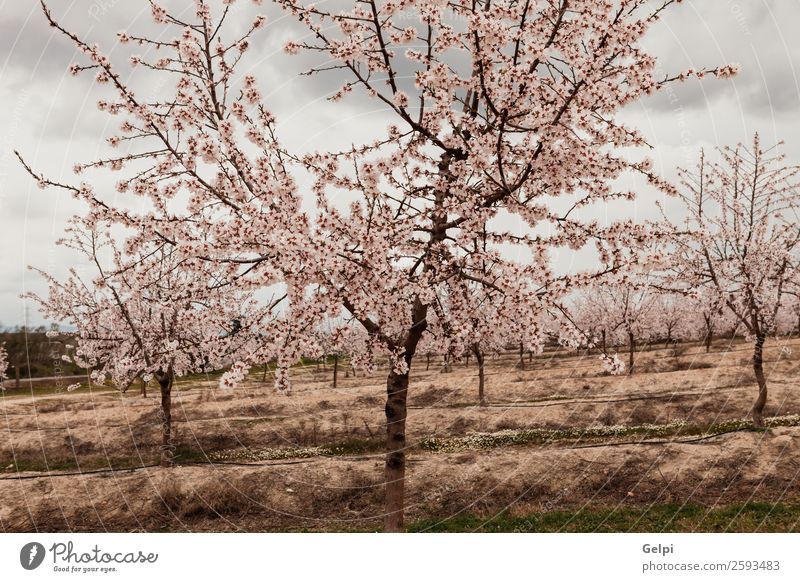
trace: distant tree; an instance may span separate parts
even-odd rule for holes
[[[328,320],[318,327],[314,335],[316,351],[312,352],[310,355],[325,363],[332,358],[332,387],[337,388],[340,365],[344,359],[349,357],[356,352],[363,339],[358,337],[358,333],[353,327],[352,323],[348,323],[343,320]]]
[[[425,359],[425,370],[429,372],[431,363],[433,358],[441,354],[441,347],[439,347],[431,334],[425,334],[420,341],[418,348],[418,354]]]
[[[670,262],[680,279],[714,297],[712,303],[724,304],[754,344],[753,367],[758,387],[758,396],[752,408],[754,424],[763,427],[763,413],[767,398],[767,382],[763,367],[763,351],[766,338],[777,333],[777,321],[784,304],[798,292],[798,263],[800,248],[800,228],[798,218],[798,167],[787,165],[784,156],[776,152],[777,146],[764,150],[757,134],[750,148],[741,145],[719,149],[719,162],[709,162],[703,152],[695,170],[681,170],[683,190],[681,198],[686,215],[685,225],[675,225],[673,239],[675,251]]]
[[[64,321],[77,329],[74,335],[76,344],[72,360],[82,367],[92,369],[92,380],[102,384],[109,378],[119,390],[126,391],[138,377],[147,382],[154,377],[160,388],[162,433],[161,466],[172,466],[174,449],[171,418],[172,387],[176,378],[204,370],[209,365],[217,369],[229,364],[240,338],[233,334],[234,320],[239,321],[239,332],[245,335],[242,326],[257,326],[260,322],[245,298],[232,296],[228,287],[214,287],[214,272],[206,271],[205,278],[199,277],[200,267],[182,268],[174,248],[164,243],[154,244],[147,251],[128,255],[123,253],[102,225],[82,223],[76,220],[72,223],[62,244],[76,251],[94,267],[94,277],[82,279],[74,268],[63,282],[40,271],[50,284],[48,296],[28,295],[39,304],[44,315],[56,321]]]
[[[778,324],[779,332],[785,335],[793,335],[800,336],[800,296],[793,295],[787,298],[788,305],[780,311]]]
[[[695,331],[689,323],[696,318],[696,314],[690,310],[693,306],[688,297],[682,294],[664,293],[656,293],[655,302],[651,315],[653,328],[652,339],[657,339],[664,342],[665,347],[690,338]]]
[[[7,372],[8,364],[7,353],[4,345],[0,344],[0,386],[2,386],[3,381],[7,378],[6,374]]]
[[[587,330],[592,330],[595,336],[599,335],[599,343],[602,351],[606,351],[612,346],[626,345],[628,350],[627,374],[634,374],[637,345],[658,336],[658,309],[659,295],[650,286],[650,282],[646,276],[638,276],[630,277],[625,275],[613,282],[606,282],[593,286],[579,295],[575,309],[576,317]]]

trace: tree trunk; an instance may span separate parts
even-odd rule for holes
[[[171,390],[173,379],[171,372],[166,374],[159,375],[157,379],[160,387],[161,395],[162,442],[160,463],[162,467],[171,467],[174,463],[174,447],[172,439],[171,422]]]
[[[534,355],[532,350],[529,350],[528,355],[529,353],[529,356],[528,360],[529,364],[532,364],[533,362],[533,355]]]
[[[601,333],[601,341],[602,353],[605,354],[607,353],[606,336],[606,331],[604,328]]]
[[[480,406],[486,406],[487,404],[485,393],[485,383],[484,362],[485,360],[484,355],[478,346],[473,346],[473,353],[475,354],[478,367],[479,386],[478,393]]]
[[[404,351],[405,371],[399,374],[395,372],[394,366],[390,365],[387,383],[387,398],[385,409],[387,435],[385,469],[385,499],[384,532],[404,532],[404,500],[406,460],[405,456],[406,440],[407,399],[410,373],[413,359],[419,342],[427,326],[427,308],[419,299],[415,299],[412,315],[413,324],[406,336],[403,347]]]
[[[468,367],[469,365],[469,363],[470,355],[468,351],[465,355],[465,367]]]
[[[141,393],[143,398],[147,398],[147,383],[142,377],[141,379]]]
[[[262,383],[266,383],[267,374],[268,368],[268,366],[265,362],[264,367],[262,379]]]
[[[705,325],[706,325],[705,344],[705,348],[707,354],[708,352],[709,354],[713,339],[713,327],[711,323],[711,317],[704,315]]]
[[[753,363],[753,367],[758,385],[759,391],[758,397],[752,409],[753,420],[755,427],[763,427],[763,413],[767,398],[767,385],[763,367],[763,348],[765,340],[765,335],[757,335],[754,348]]]
[[[634,334],[629,331],[629,364],[628,375],[632,375],[634,371],[635,342]]]
[[[336,388],[337,386],[338,366],[338,362],[339,358],[338,354],[334,354],[333,359],[333,387]]]
[[[387,451],[385,465],[385,505],[384,528],[386,532],[403,532],[404,506],[405,448],[406,447],[405,430],[407,411],[407,397],[409,381],[409,373],[397,374],[391,369],[387,382],[387,399],[385,410],[387,425]]]
[[[429,353],[427,356],[426,354],[426,371],[429,371],[431,359],[431,357]]]

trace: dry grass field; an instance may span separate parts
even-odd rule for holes
[[[513,353],[487,359],[488,407],[477,406],[477,371],[473,362],[457,364],[446,374],[435,361],[426,372],[424,357],[416,361],[409,393],[407,503],[407,526],[414,531],[785,531],[800,530],[800,416],[797,380],[800,367],[800,341],[789,341],[790,352],[769,344],[765,357],[771,395],[766,410],[768,429],[756,431],[745,420],[756,394],[748,343],[719,341],[708,354],[698,345],[652,346],[639,354],[633,377],[603,375],[597,357],[551,350],[534,357],[521,370]],[[330,366],[310,364],[293,369],[293,393],[281,396],[255,372],[241,390],[221,391],[213,377],[180,381],[173,393],[177,467],[157,468],[160,441],[157,390],[145,397],[133,389],[126,393],[88,387],[69,393],[41,388],[21,392],[7,391],[0,401],[3,439],[0,448],[0,530],[7,531],[373,531],[381,527],[385,370],[354,377],[340,370],[338,388],[332,388]]]

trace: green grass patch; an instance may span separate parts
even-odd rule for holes
[[[407,529],[412,532],[495,532],[499,533],[568,532],[578,533],[647,532],[794,532],[800,530],[800,503],[778,503],[749,502],[741,504],[734,504],[709,509],[699,505],[662,504],[645,507],[627,507],[621,508],[591,507],[570,511],[560,510],[521,516],[513,516],[506,513],[485,517],[464,514],[442,520],[427,518],[410,524]]]
[[[173,391],[183,391],[198,388],[198,382],[212,382],[217,383],[221,377],[225,372],[223,369],[218,371],[213,371],[190,374],[176,379],[173,384]],[[152,390],[156,392],[160,390],[156,381],[152,380],[148,385],[148,392]],[[141,387],[138,381],[130,388],[129,392],[134,390],[139,391]]]
[[[298,369],[313,368],[316,372],[316,368],[324,364],[326,366],[325,371],[333,373],[334,360],[334,356],[329,355],[324,359],[313,359],[305,357],[301,357],[299,361],[291,366],[292,369]],[[266,371],[267,381],[271,381],[271,375],[277,367],[275,363],[270,363],[266,365],[253,366],[249,371],[248,378],[252,381],[263,381]],[[350,365],[349,359],[340,355],[338,362],[339,371],[343,374]]]
[[[610,440],[625,443],[625,438],[637,437],[641,440],[663,439],[681,436],[712,436],[739,430],[759,431],[781,426],[800,426],[800,414],[765,419],[766,429],[755,429],[749,420],[736,420],[702,426],[690,425],[683,421],[668,424],[557,429],[537,429],[507,430],[491,433],[476,433],[462,437],[428,437],[409,449],[438,453],[487,449],[534,444],[548,444],[557,441],[599,443]],[[385,443],[381,438],[369,439],[351,439],[317,446],[252,449],[248,448],[208,451],[184,445],[175,446],[175,463],[254,462],[273,461],[328,456],[355,456],[380,453],[385,450]],[[142,460],[147,464],[156,464],[159,459],[157,454],[148,454],[141,459],[132,457],[112,459],[90,456],[85,459],[66,457],[51,460],[41,456],[31,459],[0,459],[0,472],[64,470],[124,469],[142,466]]]
[[[0,393],[1,398],[55,396],[53,395],[106,393],[117,390],[114,387],[107,385],[90,384],[86,382],[81,383],[79,387],[71,391],[67,391],[67,387],[73,383],[67,380],[62,380],[59,386],[55,383],[30,386],[26,386],[24,380],[21,384],[20,389],[8,388]]]
[[[201,449],[185,445],[176,445],[174,452],[174,462],[178,465],[182,463],[206,463],[210,462],[208,457],[209,453]]]

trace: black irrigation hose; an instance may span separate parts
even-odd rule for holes
[[[87,475],[100,474],[133,473],[145,469],[161,467],[160,463],[157,463],[127,468],[111,469],[100,469],[84,471],[70,472],[63,472],[29,475],[21,475],[4,477],[0,477],[0,481],[13,481],[20,480],[41,479],[55,477],[83,476]],[[228,461],[194,461],[182,463],[175,463],[175,468],[186,466],[224,465],[237,466],[260,466],[264,467],[290,465],[309,463],[317,459],[305,459],[281,462],[253,462],[249,463]]]
[[[675,399],[703,395],[703,391],[692,390],[684,392],[679,391],[649,395],[645,393],[618,399],[586,399],[576,400],[571,398],[557,399],[543,399],[539,401],[526,401],[502,403],[491,403],[483,408],[475,404],[446,406],[408,406],[408,410],[446,410],[459,408],[468,409],[495,408],[507,409],[518,408],[540,408],[556,406],[591,404],[620,403],[647,400]],[[261,421],[267,419],[285,418],[285,415],[267,415],[254,417],[204,417],[192,419],[173,419],[173,423],[208,422],[215,421]],[[43,431],[76,430],[81,427],[77,426],[53,427],[39,427],[27,429],[8,428],[0,430],[0,432],[11,433],[26,433],[32,431]],[[130,424],[117,424],[113,425],[105,425],[94,427],[99,429],[130,428]],[[726,389],[743,389],[747,387],[741,384],[714,387],[715,391]],[[24,415],[29,413],[10,413],[18,415]],[[773,383],[789,383],[774,380]]]
[[[321,455],[313,458],[305,458],[296,460],[273,462],[268,461],[262,462],[247,462],[225,461],[211,461],[205,462],[199,461],[182,463],[177,466],[192,466],[215,465],[244,466],[256,466],[260,467],[279,466],[302,464],[311,463],[319,459],[330,458],[332,457],[328,456]],[[353,457],[349,457],[348,459],[353,459]]]
[[[39,479],[56,477],[77,476],[111,473],[132,473],[143,469],[159,467],[161,464],[152,464],[128,468],[120,469],[102,469],[73,472],[65,472],[51,473],[32,475],[20,475],[9,477],[0,477],[0,480],[6,481],[19,480]]]
[[[284,419],[286,415],[267,415],[250,417],[245,416],[223,417],[178,418],[172,418],[172,424],[183,423],[221,421],[227,421],[231,422],[238,421],[257,421],[267,419]],[[34,431],[63,430],[77,430],[84,427],[83,425],[77,424],[72,426],[52,427],[14,428],[0,429],[0,433],[22,433]],[[137,424],[132,422],[127,424],[95,425],[91,425],[91,428],[102,429],[125,428],[129,428]],[[27,414],[25,413],[14,413],[21,415]]]

